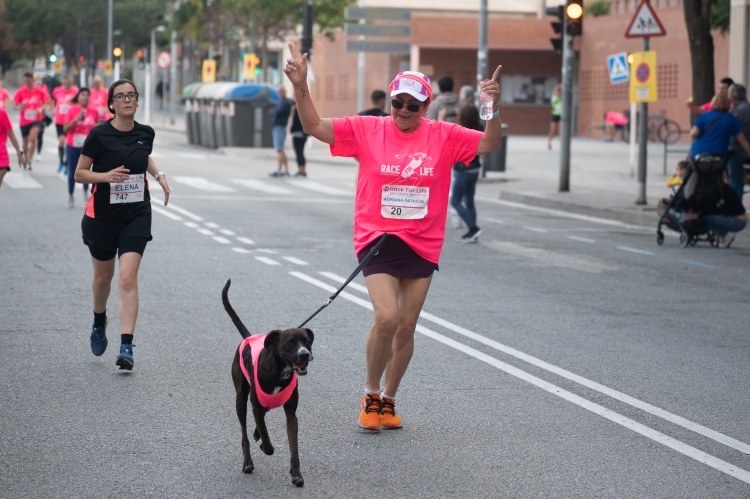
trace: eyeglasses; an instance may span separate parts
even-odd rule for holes
[[[126,98],[129,100],[133,101],[138,99],[139,94],[136,92],[130,92],[126,94],[120,93],[118,93],[113,96],[113,99],[118,102],[122,102],[126,100]]]
[[[391,106],[396,109],[401,109],[405,106],[408,111],[414,113],[419,112],[422,108],[422,106],[418,104],[413,104],[405,105],[403,102],[393,99],[391,101]]]

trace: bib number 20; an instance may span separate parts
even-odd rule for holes
[[[391,207],[391,215],[395,215],[397,216],[401,215],[402,211],[403,210],[399,207]]]

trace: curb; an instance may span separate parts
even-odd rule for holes
[[[516,202],[539,207],[554,209],[590,216],[613,219],[630,224],[656,228],[658,222],[658,218],[654,210],[645,212],[621,210],[609,208],[600,208],[525,194],[521,194],[508,191],[500,191],[499,199],[503,200]]]

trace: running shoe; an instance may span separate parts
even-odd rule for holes
[[[400,418],[395,411],[395,400],[388,397],[382,397],[380,409],[381,423],[382,428],[387,429],[399,429],[403,426]]]
[[[735,239],[736,233],[732,232],[728,232],[726,236],[722,237],[719,238],[719,247],[724,248],[729,248],[734,239]]]
[[[281,172],[276,171],[269,174],[270,177],[280,177],[282,176]]]
[[[379,431],[381,427],[381,416],[380,412],[381,400],[379,394],[375,393],[364,395],[361,405],[361,410],[358,422],[359,426],[365,429],[373,431]]]
[[[65,165],[62,163],[60,163],[57,170],[57,173],[62,173],[65,169]]]
[[[95,356],[99,356],[103,355],[106,350],[108,343],[106,336],[106,324],[102,327],[96,327],[92,326],[92,331],[90,337],[90,345],[92,352]]]
[[[474,227],[461,237],[457,241],[464,243],[478,243],[478,238],[482,231],[479,227]]]
[[[41,153],[38,152],[36,156],[36,162],[41,162]]]
[[[120,349],[120,353],[116,360],[116,365],[120,367],[120,370],[132,370],[134,365],[133,350],[134,344],[121,344]]]
[[[282,176],[289,177],[290,175],[288,171],[284,172],[282,172],[280,176]]]
[[[71,195],[70,194],[68,201],[68,208],[74,208],[75,203],[74,202],[74,197]]]
[[[305,178],[307,177],[306,173],[305,173],[298,172],[294,174],[294,177],[301,178]]]

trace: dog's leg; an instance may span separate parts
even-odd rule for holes
[[[290,472],[292,483],[301,488],[304,484],[304,479],[301,474],[300,469],[298,446],[298,419],[296,416],[296,411],[298,404],[298,391],[295,387],[293,394],[284,406],[283,405],[286,416],[287,431],[291,457],[290,462]]]
[[[236,392],[236,412],[241,425],[242,441],[242,447],[244,460],[242,469],[244,473],[251,474],[254,470],[254,465],[250,453],[250,445],[247,433],[247,427],[246,423],[247,417],[247,405],[250,388],[241,371],[239,364],[239,357],[237,353],[232,368],[232,374]]]
[[[274,452],[274,448],[271,444],[265,421],[265,415],[267,411],[266,409],[256,407],[253,403],[253,413],[256,425],[256,431],[259,432],[261,441],[260,448],[266,455],[272,455]]]

